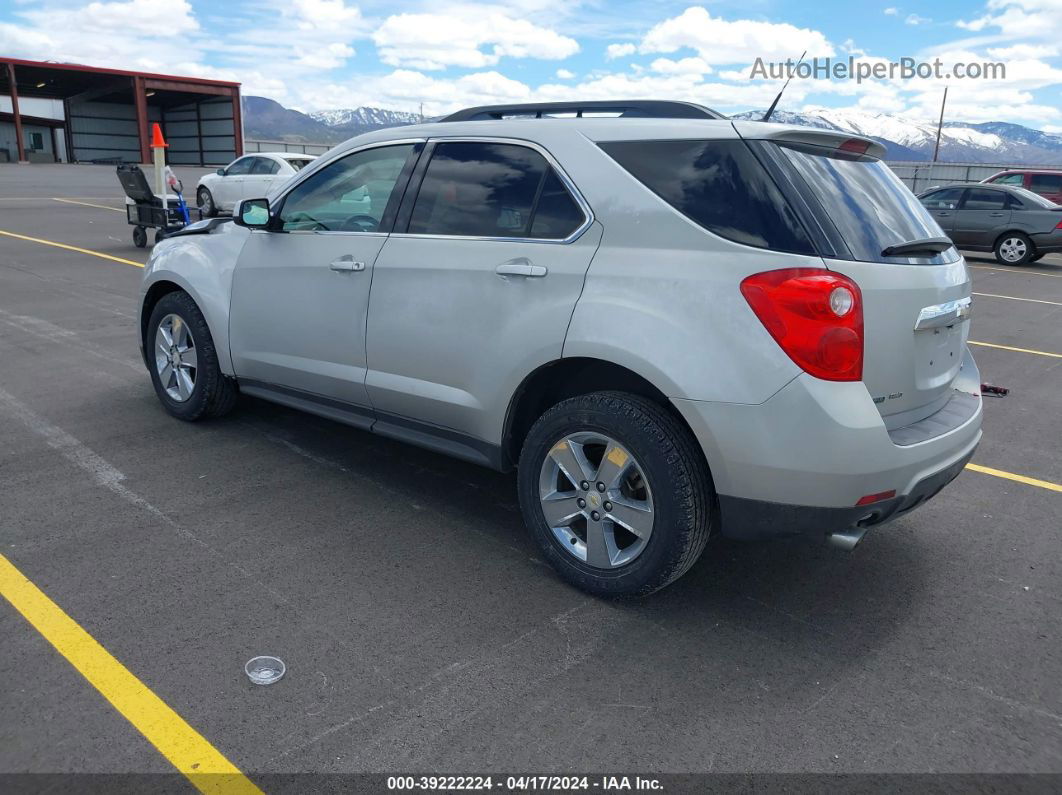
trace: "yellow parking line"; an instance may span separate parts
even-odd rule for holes
[[[973,268],[1015,274],[1029,274],[1045,276],[1057,278],[1062,278],[1062,274],[1050,273],[1039,271],[1026,269],[1018,267],[1008,269],[989,267],[991,266],[968,265],[969,268]]]
[[[968,340],[968,344],[979,346],[1037,355],[1055,358],[1062,358],[1062,354],[1018,347]]]
[[[1039,299],[1032,299],[1005,295],[973,292],[973,295],[984,297],[990,297],[1006,299],[1027,302],[1031,302],[1058,306],[1062,306],[1062,302],[1051,301]]]
[[[0,230],[0,235],[68,250],[93,256],[141,268],[145,267],[145,264],[135,261],[91,250],[53,241],[27,236]]]
[[[117,212],[125,212],[124,208],[118,208],[89,202],[63,198],[53,198],[54,201],[80,205],[109,210]]]
[[[0,594],[92,685],[202,793],[260,793],[259,789],[236,767],[29,580],[5,557],[0,553]]]
[[[1057,492],[1062,492],[1062,485],[1017,474],[969,463],[965,468],[978,472],[1013,481]]]

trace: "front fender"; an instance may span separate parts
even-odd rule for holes
[[[211,333],[218,356],[220,369],[226,375],[234,376],[229,347],[229,313],[233,272],[249,233],[246,229],[233,224],[225,224],[209,234],[187,235],[165,240],[155,246],[145,269],[138,306],[138,330],[143,328],[146,297],[153,286],[163,282],[172,283],[189,294],[203,313]]]

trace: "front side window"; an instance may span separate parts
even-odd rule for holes
[[[280,213],[281,228],[285,231],[329,231],[380,232],[397,183],[414,148],[413,144],[373,148],[352,154],[330,164],[303,181],[287,195]],[[393,217],[394,207],[387,217]]]
[[[1006,204],[1006,194],[1001,191],[979,188],[972,188],[967,190],[963,209],[970,210],[1001,210],[1005,208]]]
[[[921,201],[924,206],[931,209],[956,209],[961,199],[963,191],[961,188],[953,188],[936,191],[923,197]]]
[[[232,163],[225,171],[225,176],[232,176],[245,175],[249,174],[257,158],[249,156],[240,159]]]
[[[409,222],[408,233],[456,236],[554,239],[563,239],[576,230],[584,220],[583,213],[541,153],[522,145],[484,142],[445,142],[437,144],[424,176]]]
[[[812,255],[815,249],[804,228],[767,172],[743,141],[735,140],[660,140],[601,143],[601,148],[639,181],[674,208],[701,226],[720,236],[749,246]]]
[[[275,161],[268,158],[258,157],[250,172],[253,175],[271,175],[276,173],[279,169],[279,164]]]

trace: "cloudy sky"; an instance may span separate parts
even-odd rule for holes
[[[696,5],[664,1],[543,0],[473,3],[412,0],[47,0],[0,0],[0,55],[223,78],[243,82],[245,93],[263,95],[304,111],[367,105],[404,110],[423,108],[430,115],[465,106],[493,102],[632,97],[694,100],[728,113],[767,106],[780,86],[777,81],[748,78],[754,61],[796,58],[805,48],[811,56],[881,60],[941,58],[944,62],[1005,61],[1006,80],[949,80],[949,118],[968,121],[1006,120],[1062,133],[1062,0],[940,0],[920,4],[858,0],[723,0]],[[793,81],[782,106],[793,111],[830,106],[932,119],[938,110],[943,80]]]

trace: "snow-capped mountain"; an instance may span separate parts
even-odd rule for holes
[[[420,121],[419,114],[368,107],[324,111],[307,114],[284,107],[273,100],[254,96],[244,96],[243,101],[245,131],[248,137],[257,139],[325,144],[337,143],[362,133],[381,128],[411,124]]]
[[[365,129],[381,128],[416,123],[420,121],[420,114],[370,107],[365,106],[351,109],[338,109],[318,111],[310,113],[310,117],[330,127],[337,128],[355,126]]]
[[[943,124],[939,160],[952,162],[1019,163],[1062,164],[1062,135],[1052,134],[1005,122],[966,123],[953,121]],[[888,160],[931,160],[936,139],[937,129],[935,122],[877,113],[821,108],[802,112],[777,111],[771,116],[773,122],[852,132],[874,138],[886,146]],[[764,110],[737,114],[732,118],[757,120],[763,117]]]

